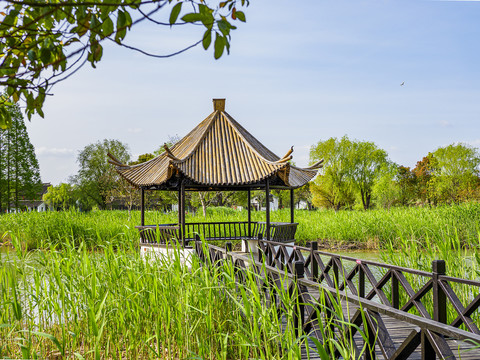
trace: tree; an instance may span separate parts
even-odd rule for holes
[[[67,210],[75,205],[75,200],[74,189],[72,185],[67,183],[62,183],[57,186],[49,186],[47,192],[43,196],[43,200],[47,205],[51,206],[55,209]]]
[[[373,187],[382,167],[388,164],[387,152],[378,148],[373,142],[359,141],[354,141],[348,158],[348,164],[349,174],[348,176],[351,180],[352,185],[359,193],[363,207],[366,210],[370,208]]]
[[[387,153],[383,150],[378,148],[373,142],[359,141],[352,141],[346,135],[339,140],[335,138],[331,138],[325,141],[321,141],[311,148],[310,155],[311,163],[324,158],[324,166],[321,176],[317,177],[315,184],[312,188],[313,194],[313,201],[315,205],[327,205],[337,210],[344,206],[352,205],[355,191],[362,202],[362,207],[366,210],[370,208],[373,187],[382,167],[388,164]]]
[[[115,157],[124,163],[128,163],[130,156],[127,145],[117,140],[109,140],[105,139],[92,144],[87,145],[79,154],[77,160],[80,167],[78,174],[74,176],[71,180],[79,189],[83,197],[83,201],[87,206],[95,205],[104,210],[108,204],[111,192],[117,185],[119,180],[119,176],[114,169],[108,162],[107,157],[108,152],[115,154]]]
[[[416,195],[416,189],[417,179],[414,171],[408,167],[402,166],[397,166],[397,172],[396,177],[399,188],[399,193],[398,198],[400,204],[405,206],[410,204],[415,201]]]
[[[11,122],[11,127],[5,130],[0,130],[0,213],[6,210],[10,211],[12,207],[20,208],[20,200],[25,199],[36,199],[41,189],[41,182],[38,162],[36,158],[34,148],[30,141],[23,117],[18,106],[10,106],[7,108]]]
[[[351,184],[349,176],[350,170],[349,168],[350,164],[348,157],[352,147],[352,143],[346,135],[342,139],[332,138],[325,141],[320,141],[310,149],[310,162],[314,163],[324,158],[324,165],[319,176],[315,180],[311,187],[314,206],[326,207],[330,207],[338,210],[343,207],[353,204],[354,198],[352,193]]]
[[[199,191],[197,192],[192,192],[189,200],[191,205],[196,208],[201,206],[204,217],[206,217],[207,213],[207,206],[231,206],[236,203],[239,198],[238,195],[245,192],[225,191]]]
[[[399,171],[399,167],[396,164],[390,163],[383,165],[380,170],[374,185],[372,193],[374,198],[377,205],[387,209],[391,207],[397,203],[399,198],[401,197],[400,192],[401,194],[400,186],[396,179]]]
[[[480,156],[477,149],[466,144],[452,144],[445,147],[440,147],[429,155],[432,171],[432,177],[431,182],[432,190],[439,201],[449,203],[458,203],[459,201],[466,200],[472,197],[478,185],[479,179],[478,180],[480,161]]]
[[[173,56],[200,44],[208,50],[214,37],[214,59],[220,58],[226,49],[229,53],[232,30],[237,29],[233,24],[236,20],[245,22],[245,14],[236,8],[248,6],[250,0],[226,0],[210,6],[202,1],[196,2],[181,0],[172,4],[172,0],[77,0],[55,1],[20,0],[4,0],[0,28],[0,52],[3,56],[0,61],[0,85],[6,89],[6,96],[0,100],[0,127],[6,127],[10,123],[9,115],[4,106],[10,103],[17,103],[22,99],[26,104],[26,113],[29,118],[36,112],[43,117],[42,107],[46,96],[55,84],[67,78],[88,62],[94,67],[102,59],[104,42],[111,42],[152,57],[163,58]],[[205,30],[202,37],[192,45],[171,54],[163,55],[153,54],[126,43],[126,36],[138,23],[149,22],[158,26],[170,27],[187,24],[198,25]]]
[[[431,158],[432,156],[431,153],[420,161],[417,162],[416,167],[412,170],[415,176],[416,182],[416,195],[417,199],[424,203],[428,203],[430,204],[433,200],[431,192],[429,189],[429,185],[431,181],[433,169],[431,163]]]

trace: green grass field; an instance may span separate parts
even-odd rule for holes
[[[432,242],[441,242],[456,236],[463,247],[478,247],[479,241],[480,203],[469,203],[452,206],[413,208],[393,208],[389,210],[382,209],[367,211],[344,211],[318,210],[314,211],[296,210],[295,219],[299,224],[296,237],[299,243],[317,240],[323,241],[335,247],[348,244],[358,248],[381,249],[392,243],[399,243],[407,239],[417,241],[423,244],[427,241]],[[124,211],[93,211],[88,213],[63,212],[5,214],[0,217],[0,241],[7,242],[13,233],[23,240],[23,245],[30,249],[43,248],[52,244],[61,245],[67,237],[73,243],[84,242],[88,248],[94,248],[102,245],[105,238],[114,245],[125,244],[136,244],[138,240],[138,233],[135,226],[140,224],[140,212],[133,212],[131,217]],[[187,214],[186,222],[219,221],[246,221],[248,212],[224,208],[210,208],[206,219],[201,215]],[[178,221],[177,213],[164,213],[149,211],[146,215],[146,224],[174,223]],[[272,211],[271,217],[272,221],[290,221],[289,210]],[[265,212],[253,212],[252,218],[256,221],[265,221]]]

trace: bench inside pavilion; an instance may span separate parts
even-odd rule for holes
[[[137,227],[140,233],[141,249],[166,247],[171,241],[179,241],[185,247],[190,247],[189,243],[200,237],[207,241],[216,240],[243,240],[242,247],[245,251],[255,251],[257,239],[262,239],[280,242],[294,242],[297,225],[294,220],[294,190],[304,185],[313,179],[322,165],[321,161],[307,168],[299,168],[291,164],[293,146],[281,159],[268,149],[246,130],[225,111],[225,99],[213,99],[214,111],[188,134],[171,147],[164,145],[165,152],[149,161],[135,165],[122,164],[112,154],[108,154],[110,163],[115,165],[117,172],[132,185],[141,190],[141,224]],[[220,222],[186,223],[185,218],[185,191],[247,191],[248,217],[244,222]],[[145,225],[145,191],[178,191],[178,223]],[[270,222],[270,192],[273,189],[290,191],[290,222]],[[251,193],[254,189],[265,191],[266,207],[264,222],[251,221]]]

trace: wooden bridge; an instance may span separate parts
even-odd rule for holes
[[[292,246],[281,242],[258,240],[258,254],[255,259],[251,254],[231,251],[231,242],[222,247],[209,244],[204,247],[198,237],[195,246],[196,252],[203,261],[210,261],[218,267],[228,260],[233,263],[237,272],[237,281],[242,282],[244,272],[249,268],[262,280],[257,284],[265,292],[266,306],[283,306],[275,286],[285,286],[287,291],[297,299],[293,310],[295,326],[299,334],[305,334],[322,342],[322,330],[327,326],[332,329],[331,334],[339,342],[349,341],[356,358],[373,359],[480,359],[480,335],[477,310],[480,305],[480,282],[450,277],[445,274],[445,263],[441,260],[433,261],[431,273],[318,251],[316,242],[309,247]],[[460,299],[458,288],[468,287],[468,299]],[[279,281],[286,275],[288,282]],[[339,304],[344,314],[339,314]],[[340,353],[336,353],[335,358],[341,358]],[[308,357],[304,348],[304,358]],[[310,354],[309,359],[316,359]]]

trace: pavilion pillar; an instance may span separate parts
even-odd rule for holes
[[[180,201],[179,199],[180,204],[181,212],[179,216],[181,217],[180,223],[181,229],[181,238],[183,247],[185,247],[185,184],[183,180],[181,181],[180,192]]]
[[[266,196],[266,240],[269,241],[270,239],[270,191],[269,180],[267,177],[266,182],[265,188]]]
[[[182,226],[181,228],[182,220],[182,205],[181,196],[182,198],[181,186],[179,186],[178,191],[178,219],[179,233],[178,231],[179,239],[178,238],[179,242],[182,238],[182,231],[181,233]]]
[[[248,219],[248,237],[250,238],[252,237],[251,228],[251,191],[252,190],[248,189],[247,196],[247,201]]]
[[[141,226],[144,226],[145,224],[145,195],[144,188],[141,188]]]
[[[295,209],[294,202],[294,190],[292,189],[290,189],[290,217],[291,223],[294,223],[294,207]]]

